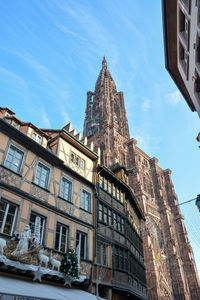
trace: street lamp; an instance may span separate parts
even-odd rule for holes
[[[196,203],[196,204],[200,212],[200,193],[198,196],[197,194]]]

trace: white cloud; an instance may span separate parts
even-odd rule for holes
[[[66,125],[71,121],[69,116],[65,110],[63,109],[62,108],[61,112],[63,119],[64,124],[62,125],[65,126]]]
[[[141,106],[142,110],[145,112],[150,109],[151,105],[150,107],[150,100],[148,98],[144,98],[144,100]]]
[[[41,111],[41,120],[43,124],[46,128],[51,128],[51,124],[47,114],[45,110],[43,108]]]
[[[181,95],[179,91],[177,90],[173,92],[165,95],[166,98],[168,103],[172,105],[172,106],[176,106],[180,101],[181,99]]]

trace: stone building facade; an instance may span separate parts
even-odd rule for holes
[[[144,259],[145,263],[148,294],[149,300],[198,300],[200,293],[199,281],[194,259],[192,249],[189,243],[182,215],[177,205],[178,201],[171,178],[171,173],[170,169],[164,170],[158,166],[158,159],[150,157],[137,146],[137,142],[134,138],[130,138],[123,95],[123,92],[117,92],[116,86],[112,77],[107,67],[107,63],[104,56],[102,64],[102,68],[96,83],[94,92],[89,91],[87,94],[87,100],[86,113],[84,125],[84,136],[88,138],[89,142],[93,142],[95,151],[100,146],[101,154],[101,163],[109,167],[116,163],[123,165],[130,171],[129,177],[129,185],[133,190],[146,218],[146,222],[142,227]]]

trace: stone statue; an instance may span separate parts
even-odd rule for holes
[[[17,257],[28,252],[28,247],[29,241],[31,238],[31,233],[30,226],[27,224],[22,231],[19,237],[20,239],[15,250],[12,253],[12,255]]]

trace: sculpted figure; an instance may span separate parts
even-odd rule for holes
[[[20,239],[15,250],[12,253],[12,255],[17,257],[28,252],[28,247],[29,241],[31,238],[31,233],[30,226],[27,224],[22,231],[22,232],[19,237]]]

